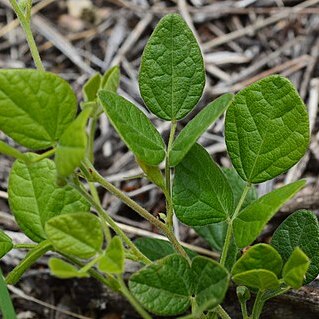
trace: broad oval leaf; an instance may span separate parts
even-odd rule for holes
[[[178,120],[184,117],[194,108],[201,96],[205,85],[205,73],[204,64],[200,48],[192,32],[180,15],[174,14],[169,14],[161,19],[150,38],[144,50],[142,58],[139,76],[139,83],[141,95],[148,108],[157,116],[165,120]]]
[[[237,274],[232,278],[235,283],[239,285],[242,285],[258,289],[263,291],[267,289],[274,289],[278,288],[280,284],[278,279],[276,275],[272,272],[268,270],[262,269],[258,269],[254,270],[251,270]]]
[[[51,218],[58,215],[78,211],[89,211],[89,206],[84,198],[79,195],[77,191],[68,186],[62,187],[58,187],[56,183],[57,172],[54,162],[48,159],[44,159],[34,163],[26,163],[19,160],[15,161],[10,172],[8,190],[10,207],[19,226],[27,236],[36,242],[40,242],[46,238],[44,227],[45,223]],[[31,160],[36,160],[38,156],[34,154],[29,154]]]
[[[233,94],[227,93],[218,98],[209,104],[191,120],[179,134],[173,143],[169,156],[170,166],[176,166],[183,158],[191,148],[196,142],[199,137],[207,130],[209,126],[213,124],[223,113],[227,108],[233,99]]]
[[[20,144],[33,150],[45,149],[55,144],[65,129],[72,121],[75,116],[77,108],[77,102],[76,97],[70,85],[60,77],[54,74],[30,69],[28,70],[23,69],[17,70],[0,70],[0,127],[3,132]]]
[[[118,133],[126,144],[135,155],[139,159],[150,165],[157,165],[162,162],[165,156],[165,146],[162,137],[151,122],[143,112],[139,110],[136,106],[122,97],[112,92],[104,90],[100,90],[99,97],[104,110]]]
[[[120,237],[116,236],[111,239],[111,240],[98,265],[99,270],[106,273],[120,274],[124,272],[124,248],[121,240]]]
[[[172,245],[169,241],[155,238],[150,238],[144,237],[146,238],[139,238],[134,242],[138,249],[146,256],[151,260],[154,261],[163,258],[176,252]],[[197,256],[197,254],[191,250],[184,247],[183,247],[186,252],[191,259]]]
[[[206,309],[215,307],[220,304],[223,300],[227,291],[229,282],[229,275],[226,269],[217,262],[206,257],[198,256],[193,259],[191,267],[194,277],[193,279],[194,283],[194,293],[196,302],[199,308],[204,310]]]
[[[157,315],[176,315],[182,313],[188,309],[190,305],[190,297],[192,293],[192,273],[189,265],[186,259],[179,255],[170,255],[147,266],[132,275],[129,282],[129,288],[136,299],[148,310]]]
[[[61,259],[52,257],[54,258],[50,258],[48,264],[52,275],[62,279],[75,278],[86,278],[90,276],[85,272],[79,272],[79,270],[75,267],[69,263]]]
[[[120,82],[120,71],[119,66],[114,66],[105,72],[102,77],[100,89],[104,89],[109,91],[116,92],[119,86]]]
[[[306,254],[298,247],[296,247],[292,253],[288,260],[284,266],[283,271],[283,278],[285,283],[295,289],[296,289],[300,288],[303,284],[303,282],[310,264],[310,261]]]
[[[90,115],[92,108],[85,108],[71,124],[67,128],[62,135],[58,143],[56,150],[55,156],[55,160],[57,171],[59,176],[66,177],[73,173],[74,170],[79,166],[84,158],[86,153],[87,139],[87,135],[85,130],[87,121]]]
[[[296,212],[288,217],[277,229],[274,234],[271,243],[275,247],[282,257],[283,261],[287,262],[296,247],[300,247],[304,253],[308,256],[311,262],[306,275],[306,279],[304,281],[304,285],[314,280],[319,275],[319,227],[318,220],[315,214],[310,211],[304,210]]]
[[[4,232],[0,230],[0,259],[10,251],[13,247],[13,243],[10,237],[4,233]]]
[[[220,222],[226,220],[233,210],[233,195],[231,189],[225,176],[221,170],[202,146],[196,143],[176,168],[173,189],[173,200],[176,216],[184,223],[191,226],[197,226]]]
[[[103,233],[99,219],[94,215],[90,213],[73,213],[69,214],[66,214],[54,217],[47,222],[45,226],[45,231],[49,240],[55,249],[64,253],[74,255],[83,258],[90,258],[100,252],[103,241]]]
[[[245,180],[251,183],[259,183],[273,178],[283,173],[299,161],[304,154],[309,144],[309,122],[307,112],[304,104],[291,82],[287,79],[278,75],[273,75],[260,80],[244,89],[237,94],[234,101],[228,109],[226,114],[225,129],[225,136],[228,152],[234,166],[241,177]]]
[[[286,185],[263,196],[243,209],[234,220],[234,234],[236,242],[239,248],[243,248],[251,244],[258,236],[264,227],[284,203],[291,199],[297,192],[305,186],[306,182],[304,179],[296,182]]]
[[[250,248],[244,254],[235,264],[232,269],[232,276],[249,270],[259,269],[263,269],[271,271],[278,276],[281,274],[283,263],[282,259],[280,255],[271,245],[265,244],[257,244]]]

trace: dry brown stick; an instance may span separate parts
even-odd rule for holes
[[[277,22],[290,16],[296,13],[304,8],[309,7],[318,3],[319,3],[319,0],[307,0],[297,5],[286,11],[286,10],[262,20],[258,20],[253,24],[241,29],[234,31],[212,40],[207,42],[202,45],[204,52],[227,42],[241,37],[247,35],[252,35],[258,30]]]
[[[60,33],[55,29],[47,19],[39,15],[35,15],[32,20],[32,23],[40,34],[41,34],[47,39],[53,43],[56,48],[57,48],[66,56],[76,65],[85,72],[92,75],[95,71],[87,64],[84,61],[78,53],[77,49]]]
[[[15,28],[19,26],[19,22],[18,19],[15,19],[5,26],[0,30],[0,38]],[[38,3],[33,7],[31,11],[31,15],[35,15],[35,14],[43,9],[56,0],[45,0]],[[9,3],[5,0],[0,0],[1,3],[9,7],[10,7]]]
[[[90,317],[79,315],[74,313],[60,308],[43,301],[26,294],[20,289],[11,285],[8,285],[8,289],[17,296],[24,299],[40,305],[53,310],[75,318],[84,319],[93,319]]]

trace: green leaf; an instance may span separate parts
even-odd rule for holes
[[[300,247],[304,253],[308,256],[311,262],[307,272],[304,284],[306,284],[314,280],[319,275],[319,227],[318,220],[315,214],[310,211],[304,210],[300,210],[291,215],[278,227],[273,236],[271,243],[278,251],[282,257],[283,261],[287,262],[296,247]]]
[[[233,224],[234,226],[234,234],[237,245],[239,248],[243,248],[251,244],[258,236],[264,227],[284,203],[291,199],[297,192],[305,186],[306,182],[304,179],[296,182],[286,185],[263,196],[242,210],[235,219]]]
[[[226,292],[228,288],[229,280],[229,275],[226,269],[217,262],[205,257],[198,256],[193,259],[191,268],[193,272],[194,276],[193,280],[194,284],[194,289],[195,299],[197,304],[200,309],[206,309],[215,307],[222,302],[225,296]]]
[[[192,277],[192,273],[189,265],[186,259],[179,255],[174,254],[166,257],[143,268],[131,276],[129,283],[129,288],[136,299],[149,311],[158,315],[176,315],[182,313],[188,309],[190,305],[190,301]]]
[[[277,276],[281,274],[283,263],[282,259],[280,255],[271,245],[265,244],[257,244],[248,249],[248,251],[244,253],[242,257],[236,262],[232,270],[232,276],[250,270],[259,269],[263,269],[268,270],[276,274]]]
[[[87,143],[86,124],[92,110],[92,108],[85,108],[78,116],[68,127],[64,132],[61,137],[57,146],[55,156],[55,160],[57,171],[59,176],[66,177],[73,173],[73,172],[81,163],[85,156]]]
[[[99,219],[95,215],[88,213],[74,213],[70,214],[66,214],[54,217],[47,222],[45,226],[45,231],[50,242],[51,242],[55,249],[64,253],[74,255],[83,258],[90,258],[97,254],[101,249],[103,241],[103,233]]]
[[[157,166],[152,166],[145,163],[137,158],[136,160],[138,164],[145,174],[149,180],[159,187],[163,190],[165,190],[166,187],[163,175],[159,167]]]
[[[180,163],[183,158],[195,143],[200,136],[207,130],[209,126],[213,124],[223,113],[227,108],[233,99],[233,94],[228,93],[220,97],[209,104],[191,120],[179,134],[175,140],[172,146],[169,156],[170,162],[170,166],[175,166]]]
[[[11,238],[7,235],[1,230],[0,231],[0,259],[4,256],[13,248],[13,244]]]
[[[231,168],[222,168],[223,173],[225,174],[228,181],[231,187],[233,193],[234,199],[234,206],[235,208],[238,204],[243,192],[246,185],[246,183],[238,174],[235,169]],[[243,209],[258,198],[258,196],[256,188],[253,184],[247,194],[243,203],[241,207]]]
[[[228,109],[226,116],[225,127],[225,135],[228,152],[235,168],[241,177],[245,180],[251,183],[259,183],[273,178],[283,173],[299,161],[307,149],[309,144],[309,121],[305,106],[298,93],[290,81],[282,76],[276,75],[272,75],[254,83],[241,91],[235,96],[235,100]]]
[[[52,275],[62,279],[75,278],[86,278],[90,276],[85,272],[79,272],[77,268],[65,261],[58,258],[50,258],[48,264]]]
[[[72,121],[76,113],[77,107],[77,102],[76,97],[69,84],[59,77],[51,73],[34,70],[15,70],[0,70],[0,127],[2,131],[23,146],[36,150],[45,149],[53,146],[62,134],[65,129]]]
[[[38,162],[28,164],[19,160],[15,161],[10,172],[8,190],[10,207],[19,226],[27,236],[36,242],[40,242],[46,238],[44,227],[45,223],[51,218],[58,215],[78,211],[89,211],[89,206],[85,199],[78,194],[77,191],[68,186],[62,187],[58,187],[56,183],[57,172],[54,162],[48,159],[44,159]],[[35,160],[38,156],[34,154],[28,154],[31,160]]]
[[[283,278],[286,284],[296,289],[300,288],[303,284],[303,282],[310,264],[310,261],[306,254],[298,247],[296,247],[292,253],[288,260],[284,266],[283,271]]]
[[[165,120],[178,120],[184,117],[194,108],[201,96],[205,83],[205,70],[201,51],[195,38],[192,32],[182,18],[176,14],[169,14],[160,20],[145,48],[142,58],[139,76],[139,84],[142,97],[148,108],[157,116]]]
[[[151,122],[143,112],[130,102],[123,98],[109,91],[102,90],[99,94],[99,97],[103,107],[111,122],[120,136],[134,154],[141,160],[147,164],[152,165],[157,165],[162,162],[165,156],[165,146],[162,137]]]
[[[99,263],[98,267],[100,271],[107,273],[109,273],[120,274],[124,272],[124,248],[121,240],[120,237],[116,236],[114,237],[113,237],[108,246],[102,258]]]
[[[135,244],[140,251],[151,260],[154,261],[175,253],[176,252],[171,243],[168,241],[160,239],[153,238],[149,238],[145,237],[146,238],[138,238],[135,242]],[[184,247],[184,248],[188,255],[191,259],[197,256],[197,254],[191,250]]]
[[[220,222],[226,220],[233,210],[233,197],[231,189],[224,174],[215,162],[211,158],[204,148],[196,143],[176,168],[173,190],[173,199],[176,215],[183,223],[192,226],[197,226]]]
[[[226,235],[227,229],[227,223],[225,222],[219,222],[221,223],[216,223],[208,225],[202,226],[195,226],[193,227],[197,234],[204,238],[214,250],[221,251],[222,251]]]
[[[92,102],[96,100],[97,98],[97,94],[100,87],[102,77],[101,76],[99,73],[96,73],[84,84],[83,89],[83,93],[84,101],[87,102]]]
[[[251,270],[237,274],[232,278],[235,283],[239,285],[243,285],[261,290],[271,289],[275,289],[279,287],[279,281],[275,274],[272,272],[268,270],[262,269],[258,269],[254,270]]]
[[[104,89],[116,93],[120,83],[120,71],[119,66],[114,66],[105,72],[102,78],[100,89]]]

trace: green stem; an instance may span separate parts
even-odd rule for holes
[[[252,319],[259,319],[263,306],[265,302],[265,299],[264,301],[263,296],[264,292],[260,290],[259,290],[256,296],[252,312]]]
[[[103,256],[104,255],[100,255],[90,261],[82,267],[79,271],[79,273],[85,273],[89,271],[94,265],[98,263]]]
[[[94,163],[94,142],[96,130],[98,118],[95,117],[90,119],[89,135],[88,142],[88,157],[91,163]]]
[[[170,240],[176,251],[177,251],[188,260],[190,260],[187,254],[184,249],[178,241],[175,236],[173,232],[163,223],[156,218],[145,209],[139,205],[134,201],[102,177],[95,169],[92,164],[87,162],[83,165],[90,174],[92,179],[97,182],[107,190],[118,198],[141,216],[147,220],[161,231]],[[114,230],[115,230],[108,220],[107,221]],[[111,217],[106,214],[109,218]],[[112,220],[113,224],[115,222]]]
[[[38,246],[35,244],[14,244],[13,249],[33,249]]]
[[[124,242],[131,248],[132,252],[133,253],[140,259],[138,260],[142,262],[145,264],[150,264],[151,262],[146,256],[142,254],[134,244],[126,235],[122,230],[100,205],[100,204],[93,199],[87,192],[76,184],[72,183],[69,184],[80,193],[88,202],[91,206],[95,208],[98,214],[102,221],[104,219],[116,233],[116,234],[120,236],[123,241]]]
[[[16,314],[13,306],[11,300],[10,295],[8,291],[7,286],[2,273],[1,268],[0,269],[0,313],[2,313],[3,317],[3,319],[16,319]]]
[[[249,316],[248,315],[246,302],[240,302],[241,310],[243,318],[244,319],[249,319]]]
[[[10,156],[16,159],[19,159],[23,161],[28,161],[28,160],[27,156],[9,145],[2,141],[0,141],[0,153]]]
[[[233,222],[238,215],[246,197],[252,185],[247,183],[244,189],[240,199],[236,207],[233,215],[232,218],[227,221],[228,225],[224,244],[222,252],[220,261],[221,265],[225,265],[229,249],[231,242],[233,231]]]
[[[166,190],[164,194],[166,198],[166,203],[167,217],[166,221],[167,227],[171,230],[173,230],[173,214],[174,216],[173,207],[172,197],[171,180],[171,171],[169,161],[170,163],[170,153],[172,145],[174,140],[177,123],[175,119],[171,122],[171,126],[169,138],[166,154],[165,161],[165,180]]]
[[[220,318],[225,319],[231,319],[231,318],[223,308],[219,305],[218,305],[215,310],[217,314],[218,314]]]
[[[115,291],[119,291],[120,289],[120,285],[116,279],[110,276],[107,278],[102,275],[98,272],[92,268],[88,270],[88,273],[94,278],[99,281],[106,286],[114,290]],[[59,254],[74,264],[80,267],[81,268],[85,267],[82,262],[81,262],[74,257],[67,255],[64,254],[59,252]]]
[[[52,248],[52,247],[51,243],[47,240],[45,240],[37,245],[36,247],[29,252],[19,265],[14,268],[8,275],[6,279],[7,284],[16,284],[24,273],[28,269],[41,257],[48,251]]]
[[[135,299],[126,286],[126,285],[122,278],[120,278],[119,276],[118,281],[121,287],[121,290],[120,290],[123,295],[130,303],[139,314],[142,318],[147,319],[152,319],[152,318],[141,306],[136,299]]]
[[[33,36],[30,24],[30,17],[28,17],[28,12],[27,10],[27,15],[25,16],[18,4],[16,0],[9,0],[10,3],[18,18],[23,29],[25,33],[26,37],[31,53],[32,56],[37,69],[40,71],[45,71],[39,53],[38,49]]]
[[[42,160],[50,157],[55,154],[56,150],[56,148],[52,148],[54,149],[51,149],[43,153],[38,156],[33,160],[32,159],[32,163],[38,162]]]

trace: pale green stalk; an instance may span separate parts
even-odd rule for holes
[[[223,306],[218,305],[215,310],[215,311],[218,315],[220,318],[225,319],[231,319],[231,318],[227,313],[222,307]]]
[[[45,71],[44,67],[41,60],[38,49],[33,36],[30,24],[30,16],[31,8],[27,7],[26,11],[26,15],[23,13],[16,0],[9,0],[10,3],[18,18],[23,29],[25,33],[26,37],[31,53],[32,56],[37,69],[40,71]]]
[[[256,296],[252,312],[252,319],[259,319],[263,306],[265,302],[265,300],[263,298],[264,292],[260,290],[259,290]]]

